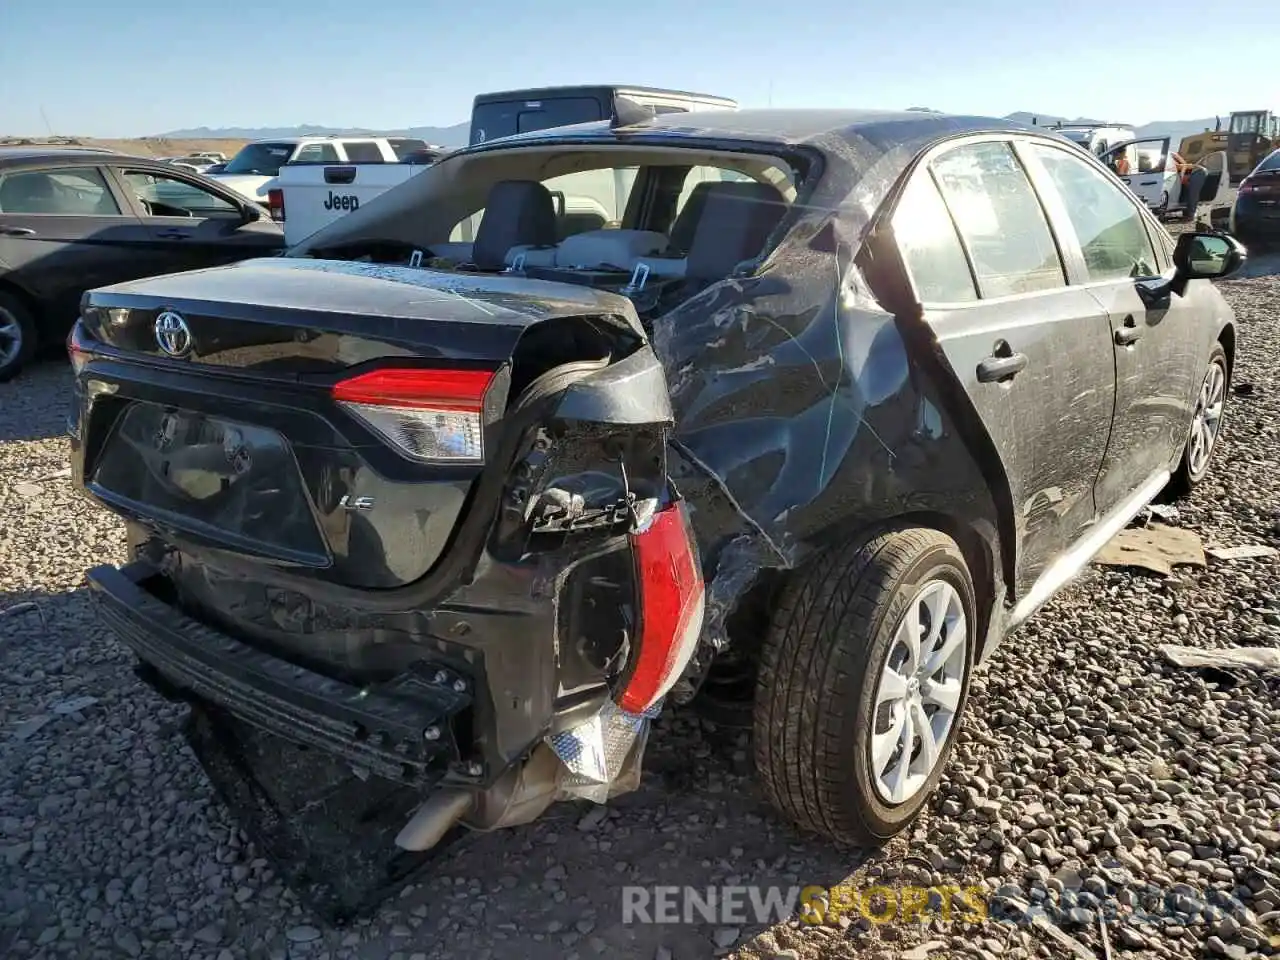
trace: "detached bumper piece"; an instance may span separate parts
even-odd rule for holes
[[[149,565],[137,563],[121,568],[100,565],[87,575],[99,617],[145,662],[177,690],[194,694],[252,725],[297,744],[312,747],[387,780],[421,788],[436,784],[459,754],[449,721],[472,703],[470,681],[450,669],[433,665],[372,688],[359,688],[294,665],[201,624],[149,593],[141,584],[156,572]]]

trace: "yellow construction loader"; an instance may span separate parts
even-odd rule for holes
[[[1227,130],[1223,131],[1220,118],[1212,131],[1208,130],[1182,138],[1178,152],[1187,162],[1196,163],[1213,152],[1225,150],[1228,156],[1228,171],[1231,182],[1235,183],[1247,176],[1268,153],[1280,146],[1280,114],[1267,110],[1237,111],[1230,114]]]

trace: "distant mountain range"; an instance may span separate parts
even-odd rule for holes
[[[234,127],[216,128],[202,127],[172,131],[158,136],[171,139],[245,139],[250,140],[310,136],[341,135],[394,135],[418,138],[437,145],[454,147],[465,145],[468,141],[469,123],[464,122],[445,127],[421,126],[390,131],[359,128],[345,128],[306,124],[290,127]],[[1189,120],[1156,121],[1134,127],[1137,137],[1170,136],[1177,143],[1182,137],[1214,128],[1216,117]],[[1101,123],[1087,118],[1070,119],[1052,115],[1019,111],[1008,115],[1006,119],[1043,126],[1058,122],[1081,123]],[[909,108],[931,113],[925,108]]]

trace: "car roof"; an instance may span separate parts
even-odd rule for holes
[[[133,165],[149,165],[159,169],[167,168],[173,165],[157,158],[133,155],[105,149],[79,148],[64,148],[41,149],[27,147],[19,148],[0,147],[0,169],[8,166],[27,167],[38,166],[72,166],[83,165],[87,162],[117,164],[124,162]]]
[[[23,160],[68,157],[99,156],[120,156],[117,152],[106,148],[78,147],[65,147],[34,145],[10,146],[0,144],[0,162],[11,160]]]
[[[836,150],[834,138],[847,143],[855,140],[883,150],[967,133],[986,132],[1032,133],[1050,137],[1051,131],[1005,119],[911,111],[832,109],[745,109],[668,113],[615,129],[608,122],[600,121],[528,132],[465,148],[466,153],[526,143],[633,140],[674,142],[683,139],[709,140],[762,147],[811,145],[821,150]]]

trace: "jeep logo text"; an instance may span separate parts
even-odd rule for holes
[[[331,190],[323,205],[326,210],[355,211],[359,206],[359,198],[353,195],[337,195]]]

